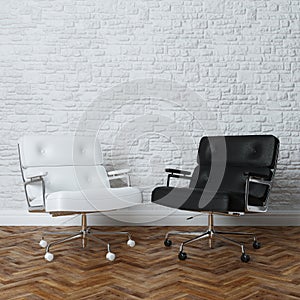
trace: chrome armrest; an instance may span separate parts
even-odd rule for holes
[[[272,182],[269,180],[263,177],[259,178],[255,176],[249,176],[249,182],[261,184],[271,186]]]
[[[26,177],[25,182],[32,182],[33,180],[40,179],[48,175],[48,173],[46,172],[37,172],[39,173],[30,174],[26,174]],[[26,180],[27,179],[29,180]]]
[[[130,178],[128,174],[130,171],[130,169],[119,169],[121,170],[116,170],[110,171],[106,174],[108,174],[108,178],[109,180],[113,180],[117,179],[126,178],[127,182],[127,186],[131,186]]]
[[[258,174],[250,173],[245,173],[246,177],[247,176],[246,180],[245,189],[245,208],[246,212],[266,212],[268,209],[268,198],[272,183],[272,175],[270,180],[270,176],[266,176]],[[250,183],[260,184],[268,186],[268,194],[266,198],[266,200],[262,206],[254,206],[249,204],[249,199]]]
[[[170,178],[179,178],[184,179],[191,180],[192,177],[190,176],[186,176],[191,174],[191,172],[177,169],[169,168],[168,168],[164,170],[168,173],[169,173],[167,177],[167,185],[169,188]]]
[[[45,211],[45,185],[44,178],[47,174],[47,172],[44,173],[42,172],[34,174],[26,174],[26,178],[24,182],[24,188],[27,202],[28,208],[29,211],[32,212],[34,211],[38,212]],[[31,200],[29,197],[27,187],[31,184],[32,184],[40,182],[42,186],[42,198],[43,202],[42,205],[31,205],[32,198]]]

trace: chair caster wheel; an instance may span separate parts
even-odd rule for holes
[[[185,260],[187,258],[187,254],[184,252],[180,251],[178,255],[178,258],[181,260]]]
[[[106,259],[110,261],[114,261],[116,256],[115,255],[114,253],[110,252],[109,251],[106,255]]]
[[[261,243],[259,243],[259,242],[255,240],[253,243],[253,247],[254,249],[258,249],[261,248]]]
[[[39,243],[40,247],[45,248],[47,247],[47,241],[46,241],[42,238]]]
[[[44,256],[45,260],[49,262],[50,262],[54,259],[54,255],[52,253],[48,252],[46,252]]]
[[[165,239],[164,244],[166,247],[170,247],[172,245],[172,241],[168,239]]]
[[[127,245],[130,247],[134,247],[135,245],[135,241],[131,239],[130,238],[127,242]]]
[[[244,252],[241,256],[241,261],[244,262],[249,262],[250,260],[250,256],[245,253]]]

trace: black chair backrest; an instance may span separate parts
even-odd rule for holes
[[[199,165],[206,165],[211,164],[212,160],[217,163],[221,163],[225,152],[227,165],[238,166],[246,165],[258,167],[264,167],[273,168],[276,162],[276,154],[278,142],[278,139],[272,135],[249,135],[247,136],[227,136],[205,137],[202,138],[199,145],[197,161]]]
[[[239,195],[245,191],[246,172],[254,173],[266,176],[272,179],[272,171],[276,167],[279,142],[275,136],[271,135],[248,135],[246,136],[225,136],[203,137],[200,142],[197,159],[198,165],[193,172],[192,179],[190,183],[190,187],[212,190],[216,189],[220,191],[232,194],[234,199],[234,194]],[[264,196],[266,196],[267,186],[258,185],[250,190],[250,197],[251,201],[264,201]]]

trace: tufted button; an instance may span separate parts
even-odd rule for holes
[[[257,154],[261,153],[261,149],[262,150],[260,145],[258,144],[256,144],[256,145],[252,147],[252,153],[257,155]]]
[[[44,155],[46,154],[46,150],[45,149],[41,149],[40,152],[43,156]]]

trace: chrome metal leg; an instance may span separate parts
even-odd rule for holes
[[[245,236],[251,236],[253,238],[253,242],[256,242],[257,240],[256,235],[252,233],[242,232],[233,232],[219,231],[215,231],[216,234],[223,235],[230,235]]]
[[[255,234],[251,233],[243,232],[234,232],[218,231],[213,231],[218,234],[231,235],[243,235],[254,236],[255,238]]]
[[[108,232],[99,230],[96,230],[92,228],[90,228],[90,232],[88,232],[92,235],[127,235],[129,240],[130,238],[131,240],[131,234],[129,232],[121,231]]]
[[[91,235],[87,236],[91,239],[92,239],[101,243],[106,246],[108,245],[108,243],[101,239],[95,236]]]
[[[108,252],[106,255],[106,260],[113,261],[115,258],[115,254],[110,251],[110,244],[106,242],[97,236],[106,235],[127,235],[128,238],[127,245],[134,248],[135,242],[131,239],[131,235],[128,231],[111,232],[103,231],[90,228],[92,227],[87,227],[87,217],[86,213],[81,213],[81,230],[77,232],[69,232],[71,231],[64,232],[44,232],[44,235],[69,235],[68,237],[51,242],[47,246],[47,242],[42,238],[40,242],[40,246],[44,248],[44,246],[46,251],[45,258],[48,261],[52,261],[54,256],[53,254],[49,252],[50,248],[53,246],[73,240],[77,239],[81,239],[82,247],[85,248],[87,244],[89,238],[98,241],[107,247]]]
[[[174,235],[189,235],[198,236],[203,234],[207,232],[194,232],[178,231],[170,231],[165,235],[165,239],[166,239],[170,236],[169,235],[173,234]]]
[[[212,249],[213,247],[213,236],[214,232],[212,231],[210,231],[209,234],[208,239],[209,237],[208,242],[209,248]]]
[[[49,252],[50,247],[55,245],[70,241],[78,238],[82,238],[83,235],[81,231],[80,233],[78,233],[72,236],[70,236],[66,238],[52,242],[48,244],[46,248],[46,252]]]
[[[169,246],[172,244],[170,240],[168,240],[169,235],[173,234],[176,235],[195,235],[195,237],[187,240],[181,243],[179,252],[178,257],[180,260],[184,260],[187,258],[187,254],[183,250],[184,246],[190,243],[197,241],[201,239],[208,238],[209,247],[212,248],[214,238],[218,238],[226,242],[236,245],[240,247],[242,252],[241,259],[243,262],[247,262],[250,260],[250,256],[245,253],[245,248],[244,243],[235,240],[228,236],[232,235],[243,236],[249,236],[253,237],[253,248],[258,249],[260,248],[260,243],[257,242],[256,237],[253,233],[241,232],[237,232],[219,231],[215,230],[214,223],[213,214],[211,211],[208,215],[208,229],[204,232],[193,232],[171,231],[167,232],[165,236],[165,246]]]
[[[43,236],[48,235],[73,235],[77,233],[79,232],[77,231],[78,232],[73,231],[69,231],[57,232],[47,232],[47,231],[43,233]]]
[[[242,253],[244,253],[245,252],[244,245],[243,243],[240,243],[234,240],[223,236],[215,232],[216,233],[214,233],[216,237],[220,239],[230,243],[241,247]]]
[[[210,232],[208,231],[200,235],[188,240],[183,242],[184,243],[181,243],[180,247],[180,251],[184,250],[183,249],[184,244],[185,245],[196,241],[210,236]]]
[[[82,240],[82,248],[85,248],[87,245],[87,218],[86,213],[82,213],[81,216],[81,224]]]
[[[90,234],[89,237],[90,238],[101,243],[107,247],[107,251],[106,258],[107,259],[111,261],[115,259],[115,254],[111,252],[110,245],[110,244],[99,238]]]

